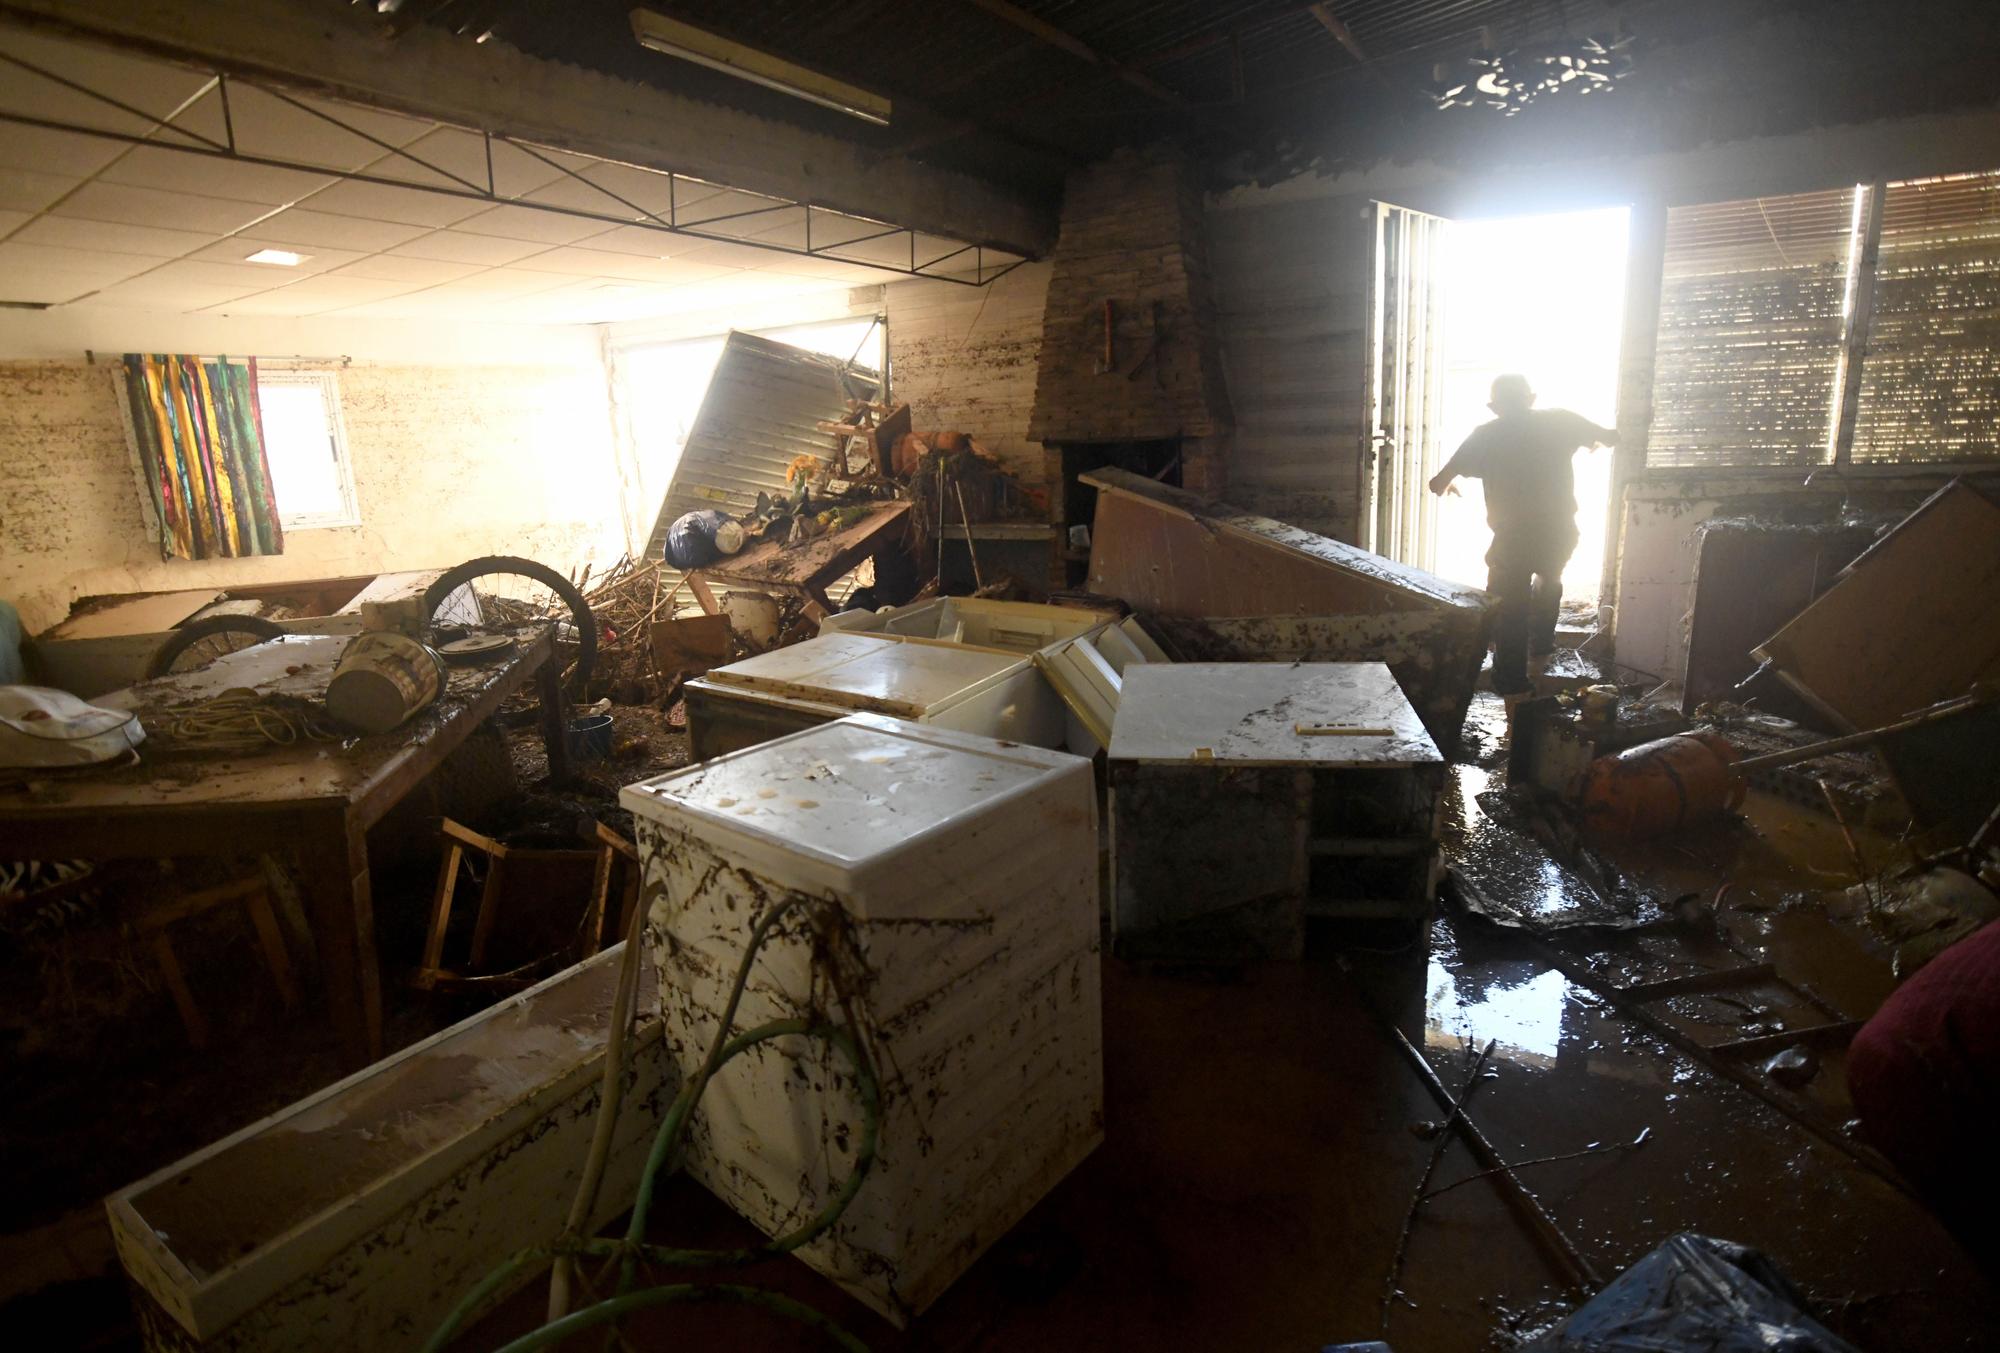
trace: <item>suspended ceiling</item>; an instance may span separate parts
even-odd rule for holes
[[[145,145],[0,121],[0,302],[19,305],[120,307],[193,314],[595,323],[744,304],[790,294],[879,283],[894,276],[855,258],[897,267],[950,254],[956,242],[903,232],[872,240],[875,223],[805,209],[726,187],[548,149],[522,147],[421,119],[229,83],[227,118],[218,82],[206,72],[0,25],[0,50],[48,74],[0,62],[0,112],[103,129],[150,142]],[[232,141],[243,155],[327,169],[314,173],[173,149]],[[670,214],[744,243],[666,233],[647,224]],[[844,257],[808,257],[757,246],[801,247],[812,229]],[[261,249],[303,255],[297,267],[248,262]],[[463,193],[463,184],[488,185],[488,149],[493,202]],[[980,263],[989,274],[1009,258],[987,250]],[[341,172],[394,182],[344,181]],[[973,256],[939,266],[963,272]]]

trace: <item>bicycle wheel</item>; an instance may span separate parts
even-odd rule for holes
[[[509,556],[488,556],[470,560],[440,575],[426,591],[423,603],[434,642],[439,630],[503,626],[541,620],[555,621],[558,661],[568,672],[564,689],[573,698],[583,693],[593,667],[597,646],[597,622],[580,592],[565,576],[534,560]]]
[[[285,631],[274,622],[254,616],[214,615],[186,622],[172,631],[150,657],[145,672],[147,678],[197,671],[220,657],[282,635]]]

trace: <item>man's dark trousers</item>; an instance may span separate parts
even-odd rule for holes
[[[1493,687],[1502,694],[1529,690],[1527,661],[1531,652],[1539,657],[1552,651],[1562,592],[1562,574],[1579,538],[1573,521],[1565,521],[1497,532],[1485,559],[1489,567],[1488,589],[1499,601],[1494,648]]]

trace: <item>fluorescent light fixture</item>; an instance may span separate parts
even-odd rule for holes
[[[247,262],[287,267],[295,267],[312,257],[283,249],[263,248],[246,257]]]
[[[642,7],[629,11],[636,40],[650,50],[686,60],[881,126],[890,125],[891,103],[887,98]]]

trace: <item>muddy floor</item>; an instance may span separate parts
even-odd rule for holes
[[[229,908],[174,927],[174,942],[198,1005],[213,1029],[207,1049],[191,1048],[147,948],[127,933],[131,916],[162,889],[208,886],[257,868],[247,862],[204,862],[170,872],[148,863],[106,870],[100,887],[61,918],[62,932],[7,933],[0,948],[0,1314],[9,1329],[59,1328],[60,1340],[22,1347],[137,1347],[102,1210],[102,1197],[338,1079],[345,1072],[315,993],[303,1011],[287,1012],[262,965],[248,919]],[[512,844],[575,847],[579,825],[594,819],[626,832],[630,818],[615,805],[619,786],[673,769],[686,761],[686,731],[652,706],[614,706],[612,756],[578,762],[568,782],[550,784],[544,748],[529,705],[475,738],[370,837],[375,916],[383,977],[386,1051],[394,1052],[466,1017],[497,997],[413,992],[402,979],[418,958],[437,878],[437,817],[446,812]],[[548,905],[581,914],[581,889]],[[460,895],[477,897],[469,871]]]
[[[1922,1205],[1876,1168],[1851,1120],[1837,1048],[1824,1051],[1805,1085],[1772,1087],[1755,1058],[1736,1063],[1760,1090],[1732,1080],[1614,1007],[1591,981],[1638,982],[1768,962],[1784,980],[1671,997],[1655,1007],[1668,1029],[1705,1047],[1839,1015],[1866,1017],[1892,985],[1888,951],[1832,904],[1854,872],[1833,824],[1778,803],[1752,800],[1744,817],[1654,848],[1607,853],[1594,884],[1562,868],[1493,814],[1505,728],[1501,706],[1484,696],[1475,711],[1472,763],[1454,767],[1448,812],[1451,854],[1515,872],[1514,896],[1542,898],[1544,912],[1613,881],[1653,923],[1635,931],[1587,930],[1539,941],[1448,904],[1423,928],[1315,931],[1306,961],[1183,969],[1105,961],[1106,1142],[909,1329],[897,1331],[794,1261],[728,1275],[775,1288],[839,1318],[876,1350],[1299,1349],[1384,1337],[1402,1351],[1511,1349],[1574,1308],[1582,1295],[1459,1140],[1447,1140],[1425,1198],[1417,1198],[1440,1111],[1391,1039],[1400,1028],[1455,1092],[1489,1042],[1493,1048],[1470,1114],[1595,1272],[1614,1276],[1673,1234],[1695,1230],[1769,1253],[1831,1328],[1872,1353],[1993,1347],[2000,1302],[1987,1276]],[[175,1142],[225,1117],[201,1093],[229,1099],[240,1122],[291,1093],[284,1077],[155,1049],[140,1067],[107,1066],[94,1100],[183,1123]],[[539,749],[530,736],[509,742],[523,796],[515,826],[562,831],[566,815],[675,762],[679,732],[656,712],[629,720],[648,750],[587,769],[576,785],[537,786]],[[630,1346],[786,1350],[824,1347],[813,1337],[751,1312],[678,1306],[633,1320]],[[113,1278],[48,1290],[6,1310],[30,1326],[49,1318],[93,1348],[132,1346]],[[654,1240],[687,1246],[748,1244],[750,1231],[703,1190],[677,1178],[663,1189]],[[63,1245],[88,1244],[90,1197],[164,1162],[129,1150],[81,1173]],[[542,1295],[529,1292],[492,1315],[464,1346],[491,1347],[536,1323]],[[267,1064],[312,1080],[315,1063],[266,1050]],[[296,1028],[268,1048],[304,1046]]]

